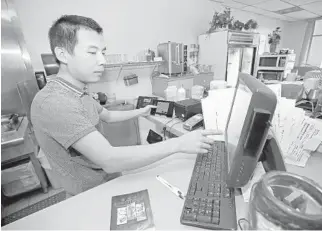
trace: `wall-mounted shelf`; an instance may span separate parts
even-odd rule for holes
[[[154,67],[151,73],[152,76],[152,74],[158,66],[164,62],[165,61],[155,61],[151,62],[135,62],[123,63],[109,64],[105,65],[105,69],[108,70],[118,70],[117,78],[116,80],[117,82],[119,78],[122,71],[122,70],[127,69],[127,70],[132,69],[138,69],[150,67]]]
[[[121,66],[121,68],[126,67],[142,67],[158,65],[163,63],[165,61],[155,61],[151,62],[133,62],[123,63],[107,64],[104,66],[106,69],[120,68]]]

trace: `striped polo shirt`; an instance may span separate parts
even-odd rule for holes
[[[103,183],[121,174],[108,174],[95,164],[83,155],[72,148],[72,145],[81,138],[94,131],[99,131],[103,134],[102,125],[98,115],[103,111],[103,107],[89,95],[86,91],[75,86],[59,77],[52,77],[43,89],[36,94],[31,106],[31,119],[35,133],[36,138],[52,169],[52,174],[59,183],[69,194],[74,195],[87,190]]]

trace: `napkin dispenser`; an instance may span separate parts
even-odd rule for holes
[[[131,75],[124,76],[123,79],[126,86],[130,86],[138,83],[138,76],[135,74],[129,74]]]
[[[314,113],[316,108],[319,97],[321,97],[322,93],[322,89],[318,88],[319,87],[315,84],[312,84],[310,83],[314,81],[315,82],[319,80],[313,79],[312,81],[309,79],[307,79],[304,83],[300,92],[297,97],[295,105],[297,107],[302,108],[309,111]]]

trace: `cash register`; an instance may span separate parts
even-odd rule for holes
[[[224,134],[225,141],[216,141],[209,152],[204,154],[198,154],[192,173],[187,192],[180,219],[181,223],[185,225],[209,229],[222,229],[237,230],[237,223],[235,201],[235,190],[245,186],[251,178],[256,167],[258,161],[262,161],[266,171],[277,170],[286,171],[285,167],[278,144],[273,137],[268,137],[268,133],[276,106],[277,100],[275,94],[265,85],[251,75],[240,73],[238,79]],[[209,128],[207,122],[210,118],[204,118],[205,128]]]

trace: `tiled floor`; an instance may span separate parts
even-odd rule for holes
[[[15,202],[4,207],[1,216],[4,217],[9,215],[20,210],[25,208],[38,202],[48,198],[65,190],[61,189],[57,189],[49,188],[49,190],[47,193],[43,193],[42,189],[36,190],[32,192],[21,196],[21,198],[16,201]]]

